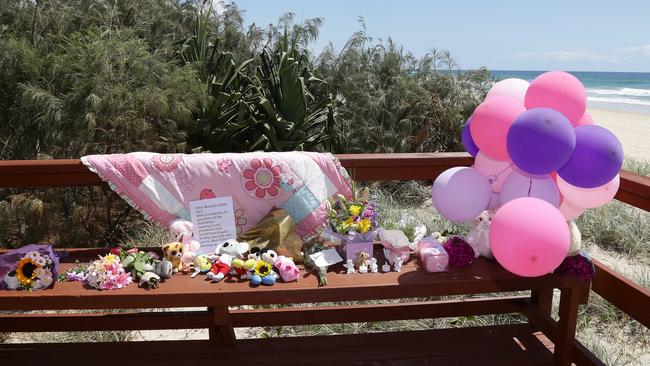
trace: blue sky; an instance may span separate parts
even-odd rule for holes
[[[363,15],[370,37],[386,39],[390,37],[418,56],[423,55],[433,47],[450,50],[461,68],[473,68],[484,66],[493,69],[528,70],[543,70],[558,69],[576,71],[650,71],[650,0],[586,1],[563,0],[479,1],[458,0],[430,1],[404,0],[400,1],[368,0],[235,0],[240,9],[244,9],[245,22],[267,25],[286,12],[293,12],[298,20],[315,17],[324,17],[320,40],[312,47],[317,51],[331,41],[339,50],[351,34],[359,29],[358,17]]]

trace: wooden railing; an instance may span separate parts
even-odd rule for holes
[[[473,163],[473,158],[466,153],[423,153],[419,154],[354,154],[337,156],[354,180],[431,180],[448,168],[461,165],[468,166]],[[68,160],[8,161],[0,161],[0,187],[11,188],[23,188],[102,185],[102,181],[78,160]],[[626,278],[595,259],[596,275],[592,283],[592,291],[596,293],[646,327],[650,328],[650,291]],[[650,178],[621,170],[621,183],[615,199],[650,212]],[[552,339],[555,337],[556,327],[548,312],[533,311],[526,314],[530,321]],[[577,342],[573,349],[575,359],[581,364],[602,364],[587,350]],[[534,293],[537,302],[544,308],[550,309],[552,293]],[[341,321],[349,321],[360,314],[351,310],[350,314],[340,313]],[[93,250],[84,250],[84,255]],[[75,251],[71,250],[71,255],[75,256]]]

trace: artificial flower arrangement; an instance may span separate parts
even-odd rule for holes
[[[57,277],[58,263],[58,259],[49,245],[29,245],[11,252],[5,254],[1,256],[0,263],[1,271],[6,273],[3,278],[5,287],[12,290],[36,290],[48,288],[52,285]]]
[[[173,272],[172,263],[166,260],[159,260],[158,255],[152,252],[146,252],[135,249],[124,250],[119,247],[116,251],[120,258],[121,263],[125,271],[130,273],[132,278],[137,281],[139,286],[148,289],[157,288],[161,280],[170,278]]]
[[[100,290],[111,290],[124,288],[134,281],[130,273],[127,273],[118,255],[112,253],[105,256],[100,256],[98,260],[93,261],[86,269],[86,276],[84,281],[87,285]]]
[[[377,220],[378,214],[375,204],[369,200],[369,191],[367,187],[362,190],[361,195],[357,195],[354,183],[352,189],[352,196],[349,200],[341,194],[337,195],[336,200],[329,198],[328,218],[329,228],[324,231],[323,236],[330,245],[338,245],[342,254],[346,260],[355,260],[358,252],[363,252],[369,255],[369,259],[373,257],[373,243],[376,238]]]

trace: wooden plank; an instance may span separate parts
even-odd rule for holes
[[[214,306],[208,308],[208,313],[211,319],[211,323],[209,328],[209,336],[210,340],[214,345],[231,348],[235,346],[236,337],[234,332],[232,320],[227,306]]]
[[[346,323],[433,318],[493,314],[522,313],[529,296],[510,296],[495,298],[481,298],[441,301],[413,302],[390,304],[371,304],[342,306],[317,306],[263,309],[229,310],[233,327],[278,326]],[[159,311],[155,312],[103,313],[48,313],[0,314],[0,332],[72,331],[107,330],[189,329],[208,328],[212,325],[212,315],[206,311]]]
[[[153,308],[207,306],[224,306],[352,301],[473,294],[496,292],[523,291],[556,287],[583,287],[589,285],[572,277],[554,274],[533,278],[520,277],[508,272],[495,262],[480,258],[471,266],[450,268],[449,272],[432,274],[424,272],[414,260],[406,263],[401,272],[375,273],[360,275],[347,275],[342,267],[336,266],[328,272],[328,286],[318,287],[316,276],[304,273],[298,282],[279,283],[274,286],[254,288],[248,282],[229,279],[216,284],[204,280],[204,276],[193,278],[178,273],[155,290],[145,290],[134,284],[118,291],[102,291],[86,288],[79,282],[59,282],[53,288],[40,291],[0,291],[0,310],[105,309],[108,303],[113,308]],[[62,264],[61,268],[64,272],[72,264]]]
[[[556,338],[558,333],[557,329],[558,325],[556,321],[548,314],[531,302],[529,307],[524,313],[534,329],[540,329],[550,342],[556,342]],[[574,340],[572,350],[572,361],[579,366],[604,366],[606,365],[590,352],[582,343],[577,340]]]
[[[561,293],[559,311],[558,315],[560,317],[557,328],[556,336],[553,341],[555,345],[553,366],[570,366],[572,359],[573,346],[575,339],[575,334],[577,322],[577,317],[579,302],[579,295],[576,289],[570,288],[562,288]]]
[[[128,355],[130,363],[141,365],[160,365],[172,360],[183,360],[183,364],[221,363],[254,365],[307,364],[311,366],[320,365],[442,365],[475,366],[479,359],[481,365],[517,366],[524,365],[550,365],[552,354],[533,334],[527,325],[508,325],[501,326],[345,335],[277,338],[265,338],[238,340],[234,349],[212,347],[208,341],[193,340],[145,342],[100,343],[84,344],[83,348],[76,344],[0,344],[0,357],[8,362],[19,362],[23,364],[34,364],[55,359],[62,364],[92,357],[94,365],[114,364],[114,357],[96,357],[105,354]]]
[[[592,281],[592,290],[609,302],[648,328],[650,328],[650,295],[650,290],[635,283],[607,266],[598,260],[593,260],[596,270],[595,276]]]

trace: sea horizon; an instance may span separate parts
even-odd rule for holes
[[[567,71],[578,78],[584,85],[587,93],[589,108],[628,112],[650,114],[650,72],[593,71]],[[490,74],[496,79],[500,80],[508,78],[520,78],[530,81],[545,71],[519,70],[490,70]]]

